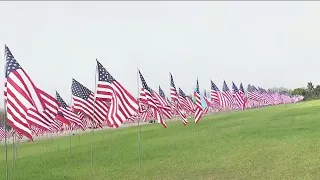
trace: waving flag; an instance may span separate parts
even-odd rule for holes
[[[190,115],[190,113],[194,113],[195,111],[194,104],[191,99],[190,97],[186,96],[186,94],[181,90],[183,89],[179,88],[179,101],[181,104],[183,109],[185,109]]]
[[[73,112],[71,109],[65,102],[59,94],[60,93],[56,92],[56,97],[60,105],[58,113],[56,117],[56,119],[57,119],[66,124],[70,125],[70,123],[73,123],[84,130],[85,130],[84,125],[81,120],[79,115],[78,114]]]
[[[244,100],[243,109],[246,107],[247,101],[247,97],[246,97],[244,89],[242,83],[240,83],[239,89],[239,93],[241,96],[241,98],[242,96]]]
[[[31,79],[16,60],[7,46],[5,46],[5,51],[6,63],[5,70],[6,68],[5,79],[4,96],[6,100],[6,105],[8,122],[12,128],[13,127],[15,131],[27,137],[32,140],[32,136],[30,128],[30,117],[27,112],[31,109],[34,109],[38,112],[43,112],[45,108],[38,90]],[[35,120],[34,123],[40,126],[44,123]]]
[[[156,100],[157,99],[161,104],[162,110],[163,108],[162,112],[167,118],[171,119],[172,117],[171,108],[170,104],[167,100],[167,98],[166,98],[164,93],[160,86],[159,87],[159,94],[155,93]]]
[[[180,116],[184,125],[186,126],[187,124],[187,117],[182,107],[182,105],[180,101],[179,96],[176,89],[173,78],[171,72],[170,74],[170,93],[173,107],[175,110]]]
[[[167,126],[160,113],[159,104],[160,106],[160,104],[156,98],[155,100],[153,93],[154,93],[152,89],[150,89],[140,71],[139,69],[139,75],[141,80],[142,86],[142,88],[140,94],[140,101],[146,105],[147,105],[152,109],[153,113],[153,114],[158,121],[158,123],[160,123],[166,128]]]
[[[203,111],[201,102],[201,98],[200,94],[199,87],[198,79],[197,78],[196,87],[194,94],[196,100],[195,107],[195,121],[197,124],[200,120],[202,116]]]
[[[217,108],[218,106],[218,109],[221,109],[223,107],[224,103],[224,99],[221,92],[220,91],[218,87],[214,84],[212,80],[211,81],[211,102],[212,100]]]
[[[233,96],[235,100],[235,102],[239,108],[241,108],[243,111],[244,107],[245,101],[242,93],[241,92],[234,83],[235,82],[232,82]]]
[[[93,124],[95,121],[99,121],[95,123],[100,124],[100,128],[105,118],[106,112],[103,113],[105,114],[100,114],[100,110],[99,112],[98,109],[107,109],[106,104],[103,103],[98,101],[95,102],[94,93],[86,87],[74,79],[72,79],[72,88],[71,86],[72,92],[72,109],[78,113],[82,113],[85,117],[89,118],[92,122]]]
[[[102,65],[99,61],[97,61],[98,71],[98,79],[97,92],[96,97],[98,101],[105,101],[111,103],[110,108],[107,115],[107,119],[110,123],[116,127],[119,127],[123,122],[132,118],[135,116],[139,108],[138,100],[132,95],[117,81],[113,77]]]
[[[223,107],[226,108],[232,108],[234,104],[233,96],[232,96],[231,92],[228,87],[225,81],[223,83],[223,87],[222,94],[224,101]]]

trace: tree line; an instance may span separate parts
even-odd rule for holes
[[[294,89],[291,93],[291,95],[300,95],[304,96],[304,99],[302,100],[309,100],[320,99],[320,85],[317,85],[316,88],[312,82],[308,82],[307,87],[305,88],[298,88]]]

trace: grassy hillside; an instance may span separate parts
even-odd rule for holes
[[[70,158],[69,137],[52,140],[37,141],[33,143],[25,143],[18,146],[18,157],[14,166],[12,162],[12,149],[9,147],[10,179],[32,180],[36,179],[57,180],[117,179],[193,179],[241,179],[245,180],[268,179],[319,179],[320,175],[320,101],[312,101],[295,104],[278,106],[219,115],[208,116],[202,119],[199,124],[194,124],[191,120],[185,128],[180,121],[169,123],[167,130],[158,124],[141,126],[141,166],[139,170],[137,138],[138,127],[134,127],[112,131],[103,131],[92,134],[76,135],[71,138],[71,156]],[[0,179],[5,179],[4,146],[0,147]],[[94,139],[93,168],[91,168],[91,150],[90,141]]]

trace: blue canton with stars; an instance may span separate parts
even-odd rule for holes
[[[259,91],[257,89],[253,84],[251,87],[252,91]]]
[[[6,72],[5,77],[7,78],[10,72],[14,71],[15,70],[21,69],[21,67],[14,57],[11,52],[7,46],[5,46],[5,50],[6,62]]]
[[[248,92],[252,92],[253,90],[252,91],[252,86],[249,84],[248,83],[247,90]]]
[[[97,61],[98,67],[98,72],[99,76],[98,74],[99,81],[109,82],[110,83],[114,83],[112,82],[116,80],[112,77],[112,76],[102,65],[99,61]]]
[[[159,95],[163,98],[165,98],[165,95],[163,91],[159,85]]]
[[[179,92],[180,96],[182,96],[183,98],[187,98],[186,97],[185,93],[180,89],[182,88],[179,88]]]
[[[218,87],[214,84],[212,80],[211,81],[211,89],[215,91],[219,91]]]
[[[241,92],[244,92],[244,89],[242,83],[241,83],[239,88]]]
[[[232,82],[232,86],[233,90],[235,93],[239,91],[235,84],[233,83],[235,82]]]
[[[143,88],[147,90],[151,93],[152,92],[148,85],[147,84],[145,80],[140,71],[139,72],[140,77],[142,84]]]
[[[224,80],[223,87],[223,91],[229,91],[229,89],[225,81]]]
[[[58,93],[57,91],[56,93],[56,97],[59,103],[62,107],[66,109],[68,106],[61,97]]]
[[[200,94],[199,87],[198,79],[197,78],[196,87],[196,93],[199,94]]]
[[[175,88],[173,89],[176,89],[173,78],[171,73],[170,72],[171,82],[171,86]]]
[[[81,98],[85,100],[88,100],[89,97],[92,92],[87,88],[74,79],[72,79],[72,85],[71,89],[72,91],[72,95],[73,95],[77,97]]]

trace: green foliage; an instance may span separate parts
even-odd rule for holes
[[[307,89],[301,88],[297,88],[292,91],[292,95],[299,95],[306,96],[307,91],[305,90]]]
[[[137,137],[138,127],[125,128],[113,131],[103,131],[83,134],[80,138],[76,135],[71,137],[71,159],[69,155],[69,137],[65,137],[19,144],[16,163],[14,170],[12,163],[12,146],[10,145],[8,150],[9,166],[9,179],[33,180],[37,179],[54,180],[80,180],[137,179],[141,180],[162,179],[170,180],[183,179],[197,179],[201,180],[222,179],[243,179],[247,180],[266,179],[319,179],[320,173],[319,169],[320,129],[319,113],[320,101],[310,101],[300,103],[261,108],[210,116],[206,116],[197,124],[191,119],[186,127],[179,121],[168,123],[168,128],[163,128],[158,124],[153,124],[141,126],[141,169],[138,168],[138,154]],[[5,179],[4,146],[0,146],[0,179]],[[93,167],[90,166],[90,147],[91,138],[94,138],[93,153]],[[12,172],[16,175],[13,179]]]
[[[314,86],[312,82],[308,82],[307,84],[307,88],[297,88],[292,91],[292,95],[300,95],[304,96],[304,100],[309,100],[320,99],[320,85],[317,85],[314,89]]]

